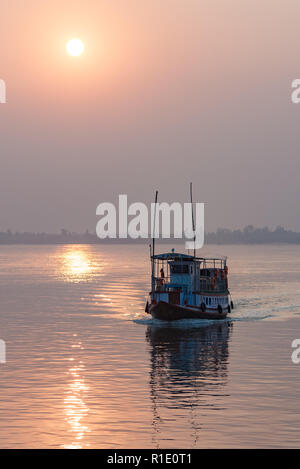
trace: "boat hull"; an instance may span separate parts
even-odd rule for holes
[[[199,308],[191,306],[183,306],[175,304],[171,304],[160,300],[157,304],[150,304],[149,312],[153,318],[162,320],[167,321],[172,321],[184,319],[198,319],[219,320],[227,318],[227,311],[223,310],[221,314],[216,310],[208,310],[204,312]]]

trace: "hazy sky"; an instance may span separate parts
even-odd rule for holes
[[[300,105],[291,104],[291,81],[300,77],[299,42],[300,0],[43,0],[1,0],[0,53],[0,76],[7,84],[7,104],[0,106],[0,229],[48,231],[95,229],[97,219],[95,212],[99,202],[114,201],[118,194],[127,193],[130,201],[150,202],[158,188],[160,201],[187,201],[188,183],[194,181],[195,200],[206,203],[206,229],[242,227],[247,224],[275,226],[281,224],[289,228],[300,230],[299,202],[300,146]],[[78,58],[70,58],[65,51],[66,41],[78,36],[85,44],[85,54]]]

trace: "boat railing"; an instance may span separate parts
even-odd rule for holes
[[[227,291],[228,287],[226,278],[219,278],[215,279],[214,277],[200,276],[195,281],[195,291],[210,293],[222,293]],[[164,277],[154,277],[154,283],[155,291],[160,292],[169,292],[182,290],[182,289],[188,287],[182,284],[178,285],[174,284],[169,276]]]
[[[169,277],[163,277],[165,278],[159,277],[154,277],[154,281],[155,291],[160,292],[166,292],[177,291],[182,290],[182,285],[175,285],[175,284],[171,282],[171,278]]]
[[[226,291],[228,287],[227,288],[227,283],[226,279],[219,279],[215,280],[214,278],[206,277],[200,277],[199,287],[199,291],[202,292],[207,292],[220,293]]]

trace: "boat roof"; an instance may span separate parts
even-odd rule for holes
[[[169,253],[156,254],[158,255],[152,256],[152,258],[162,260],[183,260],[192,261],[195,259],[194,256],[189,255],[185,254],[172,252],[167,252]]]
[[[195,260],[200,261],[226,261],[228,257],[224,256],[214,257],[194,257],[193,255],[189,255],[181,253],[177,253],[172,251],[172,252],[158,254],[150,257],[153,259],[162,260],[163,260],[186,261],[191,262]]]

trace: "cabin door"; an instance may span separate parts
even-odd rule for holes
[[[180,304],[180,292],[169,292],[169,303],[172,304]]]

